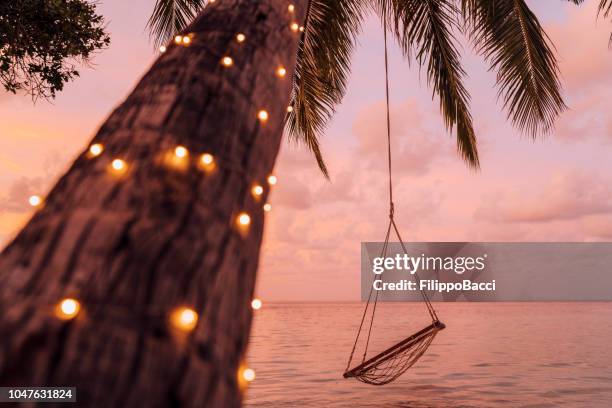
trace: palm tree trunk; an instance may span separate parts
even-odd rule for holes
[[[271,172],[279,149],[299,36],[289,28],[292,22],[303,24],[307,0],[295,0],[295,13],[288,11],[288,3],[280,0],[225,0],[212,3],[185,32],[194,33],[189,46],[170,45],[129,96],[107,119],[93,140],[105,146],[102,155],[92,158],[84,152],[57,183],[38,212],[0,256],[0,386],[77,386],[77,401],[83,406],[202,406],[225,407],[240,406],[241,397],[236,373],[247,347],[252,313],[250,309],[262,236],[264,214],[262,208],[269,190],[266,178]],[[182,334],[167,323],[169,313],[181,304],[193,308],[201,316],[194,331]],[[54,304],[64,296],[80,299],[83,311],[73,320],[63,321],[53,315]],[[190,156],[174,167],[167,157],[178,144],[187,147]],[[204,151],[214,155],[217,167],[212,173],[198,167],[197,160]],[[246,234],[235,227],[236,215],[243,211],[252,219]],[[125,160],[126,173],[117,175],[109,168],[114,158]],[[266,187],[260,200],[250,194],[254,182]],[[225,55],[233,57],[233,65],[225,68],[220,62]],[[274,74],[280,64],[289,72],[283,79]],[[270,113],[266,123],[257,119],[260,108]],[[244,33],[246,41],[239,43],[235,34]]]

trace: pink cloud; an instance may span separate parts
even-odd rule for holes
[[[10,186],[7,193],[2,197],[0,195],[0,212],[4,211],[11,212],[27,212],[30,208],[28,201],[29,197],[34,194],[41,195],[42,187],[45,181],[41,178],[32,178],[22,177],[22,178],[15,180]]]
[[[556,137],[568,141],[581,141],[587,138],[604,139],[609,137],[609,108],[612,104],[612,97],[609,91],[612,87],[612,54],[608,46],[612,25],[605,19],[596,17],[598,1],[591,0],[579,7],[568,5],[567,21],[550,25],[547,30],[557,48],[561,73],[565,89],[565,97],[570,109],[559,118],[556,128]]]
[[[447,157],[454,151],[450,148],[449,141],[442,138],[448,135],[438,127],[433,129],[428,125],[435,114],[435,124],[440,123],[439,114],[431,112],[424,112],[414,99],[410,99],[400,104],[392,104],[390,111],[391,123],[392,152],[395,170],[402,174],[414,174],[421,175],[427,173],[433,164],[442,158]],[[375,104],[364,107],[354,122],[353,130],[358,142],[357,151],[361,160],[371,163],[371,167],[386,170],[387,145],[386,112],[384,103],[380,102]]]
[[[599,176],[578,171],[560,174],[550,180],[545,180],[533,188],[529,189],[517,189],[491,194],[475,212],[475,218],[495,222],[526,222],[535,223],[577,219],[589,215],[612,213],[612,185],[609,180],[604,180]]]
[[[591,0],[578,7],[567,5],[568,15],[567,21],[549,25],[546,29],[558,51],[562,75],[569,89],[578,89],[586,86],[601,87],[601,81],[611,82],[610,73],[612,69],[612,55],[609,51],[608,46],[612,25],[605,18],[597,18],[597,9],[599,1]]]

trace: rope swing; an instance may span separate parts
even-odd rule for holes
[[[368,298],[355,341],[346,369],[343,375],[344,378],[354,378],[365,383],[376,385],[388,384],[396,379],[411,367],[425,352],[439,331],[445,328],[444,324],[440,322],[434,309],[426,293],[422,289],[420,292],[432,320],[431,324],[396,344],[366,360],[375,315],[379,292],[373,296],[373,285],[370,289]],[[397,237],[404,253],[408,254],[407,250],[394,219],[394,210],[392,180],[391,142],[389,96],[388,53],[387,46],[387,26],[386,15],[383,15],[385,76],[386,92],[386,109],[388,156],[389,199],[389,220],[386,235],[381,254],[382,258],[386,257],[389,244],[389,239],[393,231]],[[365,329],[366,317],[373,299],[363,356],[360,363],[351,369],[351,365],[360,336]],[[415,272],[414,277],[417,282],[421,280]]]

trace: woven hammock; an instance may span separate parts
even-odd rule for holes
[[[373,286],[371,286],[369,295],[350,357],[345,371],[343,375],[344,378],[354,378],[365,383],[375,385],[383,385],[392,382],[414,365],[417,361],[426,351],[439,331],[445,328],[444,324],[440,322],[434,309],[425,292],[420,290],[422,297],[432,320],[431,324],[394,345],[367,359],[367,354],[375,315],[379,291],[373,296]],[[389,184],[389,222],[385,239],[380,257],[385,258],[387,253],[392,229],[402,247],[404,254],[408,253],[394,219],[393,191],[392,186],[389,97],[388,61],[387,50],[387,39],[386,18],[383,16],[384,28],[384,45],[385,67],[386,101]],[[373,301],[363,356],[361,362],[354,367],[350,368],[368,312],[373,299]],[[416,273],[413,276],[418,283],[420,279]],[[380,279],[384,278],[382,273]]]
[[[344,378],[354,378],[365,383],[376,385],[383,385],[391,382],[400,376],[416,363],[419,358],[423,355],[439,331],[447,327],[439,319],[426,293],[420,290],[421,295],[429,313],[432,323],[426,327],[374,356],[367,358],[368,348],[372,332],[379,292],[374,295],[373,286],[371,286],[370,291],[352,351],[345,371],[343,375]],[[388,249],[391,230],[394,231],[400,243],[404,253],[408,253],[393,218],[393,204],[391,204],[390,220],[381,255],[382,259],[386,257]],[[370,308],[369,326],[361,363],[350,369],[361,334],[364,330],[364,324]],[[421,280],[415,272],[414,276],[417,282]]]

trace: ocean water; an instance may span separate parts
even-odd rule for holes
[[[358,303],[315,303],[311,304],[266,304],[256,313],[248,355],[249,365],[256,370],[256,378],[247,391],[245,402],[247,407],[488,407],[497,406],[530,407],[612,407],[612,303],[443,303],[435,305],[440,318],[447,326],[436,338],[426,354],[398,380],[385,386],[373,386],[342,378],[360,321],[363,305]],[[422,304],[390,303],[378,306],[370,348],[374,352],[379,352],[428,324],[427,312]]]

